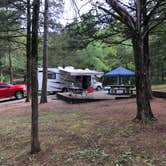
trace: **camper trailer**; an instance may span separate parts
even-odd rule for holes
[[[50,92],[55,92],[68,91],[68,88],[69,90],[71,86],[78,87],[83,89],[87,89],[90,85],[94,87],[94,89],[101,89],[102,87],[102,83],[96,81],[95,79],[96,75],[97,77],[101,77],[103,74],[103,72],[98,72],[93,70],[85,69],[86,70],[80,69],[76,69],[70,66],[70,67],[61,68],[63,67],[54,68],[48,68],[48,72],[47,87],[47,91]],[[41,90],[42,88],[43,70],[43,68],[38,68],[38,89]]]

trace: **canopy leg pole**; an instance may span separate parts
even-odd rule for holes
[[[120,76],[118,76],[117,79],[117,85],[120,85]]]

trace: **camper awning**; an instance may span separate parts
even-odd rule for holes
[[[84,69],[86,70],[80,69],[76,69],[72,67],[70,67],[60,68],[62,67],[58,68],[62,71],[69,73],[71,76],[96,76],[100,77],[104,75],[104,73],[103,72],[99,72],[94,70]]]

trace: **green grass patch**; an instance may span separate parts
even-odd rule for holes
[[[128,110],[119,111],[117,116],[118,107],[116,103],[116,110],[112,109],[112,104],[107,110],[103,112],[100,109],[97,113],[93,110],[85,111],[85,105],[79,105],[79,109],[75,105],[71,110],[66,108],[54,110],[50,109],[45,112],[39,112],[39,137],[42,151],[37,155],[29,155],[31,144],[31,114],[27,115],[0,115],[0,165],[49,165],[47,166],[58,165],[89,165],[98,166],[102,165],[119,166],[135,165],[140,166],[147,166],[164,165],[166,160],[166,156],[163,152],[165,149],[166,143],[164,139],[164,132],[161,138],[159,131],[154,129],[156,124],[141,125],[132,123],[124,118],[125,114],[121,115],[123,112]]]

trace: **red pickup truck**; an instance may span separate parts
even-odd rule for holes
[[[0,99],[2,98],[6,98],[15,96],[16,99],[22,99],[25,95],[27,91],[26,85],[24,84],[18,84],[14,85],[4,82],[0,82]]]

